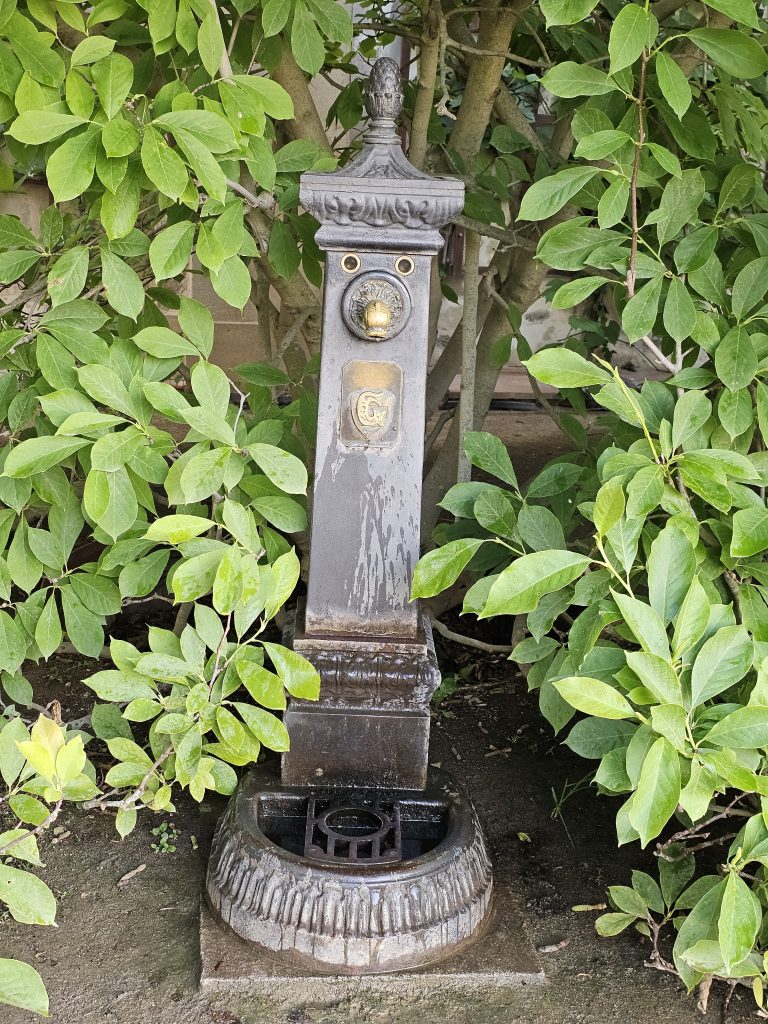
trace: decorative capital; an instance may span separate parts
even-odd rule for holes
[[[336,172],[306,172],[301,176],[301,203],[322,225],[315,239],[320,247],[375,248],[408,252],[438,252],[444,242],[438,231],[462,210],[465,186],[459,179],[434,177],[413,166],[403,154],[396,122],[402,110],[403,94],[399,66],[392,58],[382,57],[373,66],[365,92],[365,106],[370,119],[361,150],[352,161]]]
[[[382,57],[377,60],[373,67],[366,87],[364,100],[366,110],[370,118],[397,121],[402,111],[403,96],[400,71],[397,64],[392,58]]]

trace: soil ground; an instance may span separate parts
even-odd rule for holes
[[[677,979],[645,967],[647,942],[634,931],[613,939],[599,939],[593,928],[598,911],[573,912],[573,906],[602,904],[607,884],[627,883],[632,868],[647,866],[651,857],[633,846],[617,850],[614,829],[615,801],[599,797],[585,785],[562,803],[563,786],[581,781],[590,767],[553,738],[523,680],[502,656],[483,654],[438,638],[438,654],[445,677],[464,669],[462,686],[433,710],[432,759],[466,784],[486,829],[497,878],[511,884],[547,978],[546,986],[504,994],[490,989],[484,996],[407,1006],[347,993],[325,1005],[258,1000],[240,995],[212,1000],[199,994],[198,919],[203,873],[212,832],[224,800],[200,807],[183,798],[173,819],[141,815],[135,832],[120,842],[111,817],[69,809],[61,817],[56,835],[43,838],[44,876],[59,900],[58,928],[27,927],[8,920],[0,921],[0,956],[19,956],[34,963],[48,984],[52,1020],[65,1024],[391,1024],[451,1022],[462,1024],[646,1024],[660,1020],[686,1024],[703,1019]],[[36,677],[36,700],[60,699],[65,720],[78,716],[88,707],[87,692],[79,681],[94,669],[76,657],[59,657],[45,665]],[[559,444],[546,417],[523,413],[515,427],[505,414],[503,431],[522,476],[556,452]],[[178,833],[175,852],[158,852],[152,830],[163,820],[172,821]],[[741,1021],[753,1014],[752,995],[745,990],[734,996],[727,1019]],[[0,1006],[0,1024],[31,1024],[35,1016]],[[713,991],[708,1019],[719,1020],[723,993]],[[470,624],[455,618],[450,627],[470,633]]]

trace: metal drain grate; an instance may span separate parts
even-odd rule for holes
[[[353,804],[320,800],[313,796],[308,799],[304,852],[306,857],[327,862],[351,861],[358,863],[396,863],[402,859],[402,845],[399,801],[394,801],[384,804]]]

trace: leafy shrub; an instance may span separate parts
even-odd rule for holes
[[[449,490],[441,504],[456,520],[435,531],[437,546],[417,566],[414,595],[429,597],[452,585],[465,569],[479,576],[464,599],[464,611],[483,617],[522,616],[529,634],[512,652],[538,696],[542,713],[574,751],[597,762],[594,781],[600,793],[623,795],[617,818],[618,842],[656,843],[661,885],[642,872],[609,892],[615,909],[597,922],[604,935],[635,925],[653,940],[652,958],[678,972],[689,988],[705,978],[754,979],[755,998],[762,1007],[768,918],[764,890],[768,730],[768,606],[766,485],[768,481],[767,305],[768,279],[764,227],[768,199],[758,167],[765,146],[753,129],[765,122],[765,52],[752,32],[761,28],[753,7],[723,2],[697,24],[684,8],[676,25],[659,24],[663,6],[624,5],[596,47],[597,59],[560,60],[540,80],[560,101],[555,111],[569,119],[577,146],[566,168],[542,168],[520,204],[519,221],[546,222],[535,252],[539,263],[565,275],[548,290],[555,307],[569,309],[599,293],[603,312],[574,314],[565,347],[529,352],[515,309],[508,314],[531,379],[560,389],[572,410],[562,414],[542,400],[578,450],[551,463],[524,487],[519,486],[504,445],[486,433],[470,433],[463,438],[469,462],[501,483],[463,482]],[[605,359],[619,326],[669,378],[630,389]],[[592,6],[586,4],[542,5],[549,25],[581,23]],[[695,852],[706,845],[723,861],[717,874],[696,873]],[[594,425],[585,421],[584,388],[603,413]],[[675,936],[669,965],[659,939],[671,925]],[[712,62],[700,73],[697,48]],[[737,828],[718,833],[719,820]]]
[[[678,930],[673,953],[675,968],[690,988],[705,976],[766,978],[762,957],[762,874],[768,834],[763,815],[765,750],[768,746],[768,678],[763,667],[768,624],[763,551],[768,548],[763,497],[766,468],[764,454],[709,447],[720,425],[705,394],[650,381],[634,394],[617,373],[591,363],[575,352],[544,350],[527,362],[532,373],[565,388],[591,381],[602,385],[593,398],[611,412],[595,448],[553,461],[524,488],[518,486],[507,450],[497,438],[481,433],[467,435],[464,446],[472,464],[509,486],[477,481],[455,485],[441,504],[457,519],[436,529],[440,546],[425,555],[415,570],[414,596],[429,597],[451,585],[465,568],[481,574],[464,598],[464,610],[485,618],[501,615],[525,616],[530,636],[519,643],[510,657],[527,668],[528,687],[538,691],[541,711],[558,734],[581,712],[564,742],[580,755],[599,762],[593,780],[601,793],[627,795],[617,815],[617,841],[651,843],[676,818],[675,839],[657,843],[662,886],[639,872],[632,889],[613,887],[610,893],[617,909],[597,922],[602,934],[614,934],[636,921],[647,935],[652,926],[656,957],[660,926],[672,921]],[[720,875],[703,875],[686,887],[694,872],[693,854],[714,820],[735,817],[743,827],[731,845]]]
[[[315,142],[296,141],[276,160],[274,120],[293,117],[293,102],[279,83],[249,73],[254,57],[252,30],[240,30],[240,17],[205,0],[150,3],[6,3],[0,11],[0,121],[4,126],[0,187],[11,190],[43,172],[54,199],[35,232],[7,213],[0,221],[0,422],[4,442],[0,455],[0,768],[17,826],[0,836],[0,898],[20,922],[52,924],[56,903],[41,879],[4,861],[7,857],[39,867],[36,838],[56,819],[64,801],[115,809],[119,834],[130,833],[139,810],[173,811],[174,788],[185,788],[199,802],[207,791],[233,793],[237,768],[255,762],[262,747],[285,751],[289,737],[278,715],[288,694],[316,698],[320,680],[309,662],[263,635],[298,584],[300,561],[287,536],[305,530],[306,455],[314,431],[311,382],[317,359],[297,374],[253,363],[241,368],[240,386],[211,361],[215,323],[206,305],[179,292],[191,260],[224,302],[241,311],[252,294],[251,261],[269,255],[271,275],[293,275],[294,232],[308,229],[307,218],[258,220],[304,168],[335,164]],[[85,681],[99,700],[83,722],[62,726],[54,703],[28,732],[24,717],[34,697],[25,669],[63,649],[106,662]],[[292,17],[298,62],[314,68],[321,21],[329,39],[349,37],[349,18],[334,5],[318,0],[311,10],[297,2]],[[109,635],[114,618],[128,605],[161,600],[179,605],[173,630],[149,625],[147,651]],[[46,1013],[45,989],[32,968],[16,960],[0,962],[0,1001]],[[101,785],[84,752],[95,736],[106,744],[114,761]],[[283,408],[273,404],[275,386],[290,387],[295,401]],[[317,252],[307,244],[305,265],[318,271]]]

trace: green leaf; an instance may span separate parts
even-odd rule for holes
[[[187,503],[202,501],[210,496],[220,488],[224,480],[231,456],[231,448],[217,447],[205,452],[196,454],[186,463],[181,474],[180,485]]]
[[[615,526],[621,518],[625,509],[625,499],[621,479],[617,477],[612,477],[601,486],[596,496],[592,514],[594,524],[599,536],[603,536]]]
[[[738,274],[733,285],[731,303],[734,316],[740,321],[763,299],[768,289],[768,257],[762,257],[746,264]]]
[[[164,517],[153,522],[149,527],[145,535],[147,539],[172,544],[179,544],[198,536],[206,532],[215,525],[212,520],[197,516],[177,514]]]
[[[237,661],[238,674],[244,685],[253,699],[263,706],[271,709],[282,710],[286,708],[286,697],[283,681],[276,675],[257,663],[244,659]]]
[[[259,467],[273,484],[288,494],[306,494],[307,480],[307,472],[303,462],[290,453],[273,445],[260,443],[248,445],[248,452]]]
[[[219,70],[225,47],[224,41],[217,10],[213,9],[203,19],[198,33],[197,44],[203,66],[211,77],[215,76]]]
[[[144,286],[136,272],[124,261],[109,251],[105,246],[101,250],[102,272],[102,281],[108,303],[116,312],[133,320],[137,320],[144,306],[145,297]]]
[[[23,112],[13,121],[6,133],[26,145],[38,145],[46,143],[86,123],[85,119],[72,115],[46,110],[36,110]]]
[[[278,274],[287,280],[291,279],[297,271],[300,264],[301,255],[293,235],[287,225],[283,220],[277,218],[273,221],[268,246],[268,258],[271,265]]]
[[[608,383],[614,378],[610,373],[571,350],[559,347],[549,347],[537,351],[524,364],[530,373],[538,380],[559,388],[576,388]]]
[[[166,327],[156,326],[144,328],[135,335],[133,340],[138,347],[159,359],[169,359],[187,355],[197,356],[200,354],[194,345],[184,337]]]
[[[655,65],[659,86],[663,95],[678,118],[682,118],[692,101],[692,92],[687,78],[676,61],[664,52],[658,51],[655,56]]]
[[[574,157],[579,157],[584,160],[602,160],[618,150],[632,140],[632,136],[625,131],[617,131],[612,128],[602,131],[597,131],[590,135],[585,135],[579,142],[573,154]]]
[[[652,45],[658,32],[658,22],[650,12],[634,3],[629,3],[620,9],[611,27],[608,46],[611,74],[630,66],[639,58],[643,50]]]
[[[517,220],[526,220],[537,221],[549,218],[560,210],[600,171],[595,167],[570,167],[534,183],[523,196]]]
[[[628,180],[623,178],[617,178],[609,186],[603,194],[598,203],[598,223],[601,228],[610,228],[621,221],[625,214],[630,193],[630,184]],[[559,294],[560,289],[555,297]]]
[[[524,555],[502,571],[493,584],[480,617],[485,618],[500,614],[515,615],[532,611],[545,594],[560,590],[579,576],[590,562],[589,557],[562,550],[550,550]]]
[[[87,276],[89,264],[89,250],[83,246],[75,246],[67,251],[51,265],[48,275],[48,289],[53,305],[59,305],[75,298],[80,295],[84,287]]]
[[[113,53],[94,64],[91,73],[98,98],[104,113],[109,120],[115,117],[122,107],[130,92],[133,85],[133,63],[128,57],[121,53]]]
[[[683,955],[699,941],[716,937],[720,908],[726,882],[717,880],[717,884],[708,889],[694,905],[692,911],[683,921],[674,944],[673,955],[676,967],[689,992],[701,980],[702,974],[692,969],[683,959]]]
[[[674,340],[680,342],[689,337],[696,327],[696,310],[686,286],[678,277],[673,277],[670,283],[663,311],[663,321],[665,329]]]
[[[660,246],[672,239],[685,227],[691,224],[704,197],[705,187],[702,172],[697,168],[684,171],[681,178],[672,178],[665,187],[659,206],[656,218],[657,233]]]
[[[35,826],[41,825],[47,818],[49,813],[45,804],[33,797],[23,793],[18,793],[9,798],[9,805],[11,810],[21,822]]]
[[[254,363],[240,364],[233,369],[246,382],[263,387],[279,387],[290,383],[290,378],[283,370],[265,363]]]
[[[636,915],[620,912],[609,912],[600,916],[595,922],[595,929],[600,936],[607,937],[612,937],[617,935],[624,931],[628,926],[635,923],[637,919]]]
[[[205,110],[179,110],[166,113],[156,119],[156,124],[178,136],[181,132],[181,137],[187,139],[191,136],[213,154],[225,153],[236,148],[237,143],[231,126],[226,119],[213,111]],[[258,81],[264,81],[280,90],[280,86],[263,79]]]
[[[753,645],[749,635],[743,625],[735,625],[722,627],[704,643],[694,662],[691,677],[691,694],[692,706],[696,707],[734,685],[744,677],[751,666],[753,653]]]
[[[17,280],[32,266],[39,261],[42,255],[38,252],[29,252],[21,250],[15,250],[10,252],[0,254],[0,283],[8,284]]]
[[[294,11],[291,33],[291,47],[294,57],[300,68],[313,76],[317,74],[322,66],[325,59],[325,47],[322,38],[315,25],[303,0],[295,0]]]
[[[653,744],[645,757],[636,790],[629,813],[629,820],[638,833],[643,847],[659,834],[676,809],[680,792],[680,769],[678,753],[666,738],[661,737]]]
[[[740,23],[752,28],[758,28],[758,21],[754,4],[749,0],[708,0],[707,6],[722,13],[726,14],[730,18]]]
[[[35,628],[35,641],[42,655],[46,659],[58,649],[62,640],[62,629],[56,602],[55,596],[51,596],[44,606]]]
[[[673,655],[675,659],[695,646],[704,634],[709,620],[710,606],[709,599],[698,577],[694,576],[677,616],[673,638]]]
[[[6,31],[12,41],[14,54],[31,77],[42,85],[56,87],[64,80],[65,70],[62,58],[50,48],[54,37],[47,33],[38,32],[31,22],[16,12],[9,21]]]
[[[652,279],[640,288],[628,301],[622,313],[621,320],[623,328],[630,342],[635,342],[651,332],[656,320],[663,282],[663,277],[658,276]]]
[[[138,146],[139,136],[137,129],[121,115],[109,121],[104,127],[102,134],[102,142],[106,155],[111,158],[119,158],[132,154]]]
[[[183,221],[163,229],[152,240],[149,249],[150,264],[157,280],[175,277],[186,269],[190,259],[194,237],[194,225],[188,221]]]
[[[757,355],[751,337],[745,328],[738,326],[731,329],[719,343],[715,352],[715,367],[719,377],[730,391],[736,391],[748,386],[754,378],[758,367]]]
[[[239,256],[232,256],[225,260],[219,269],[211,271],[211,280],[215,291],[226,303],[242,311],[251,296],[252,280],[245,262]]]
[[[734,557],[750,557],[768,549],[768,511],[762,508],[750,507],[736,512],[732,520],[733,531],[730,549],[730,554]]]
[[[308,5],[315,19],[322,34],[330,40],[350,45],[352,41],[352,23],[349,11],[332,0],[308,0]]]
[[[636,717],[631,706],[617,689],[599,680],[588,677],[574,676],[554,681],[554,687],[567,702],[577,710],[601,719],[618,720]]]
[[[48,1017],[49,1003],[48,996],[42,979],[36,970],[30,965],[15,959],[0,958],[0,1003],[39,1014],[44,1017]]]
[[[680,703],[682,696],[679,682],[670,662],[655,654],[642,651],[627,652],[627,665],[638,677],[644,687],[650,691],[657,700],[664,704],[673,705]]]
[[[93,521],[114,540],[131,528],[135,522],[138,512],[138,504],[133,486],[125,468],[111,472],[106,472],[94,469],[87,475],[83,495],[83,507]]]
[[[294,107],[292,99],[286,90],[276,82],[269,78],[255,75],[234,75],[233,80],[256,96],[258,102],[267,115],[275,119],[287,120],[294,118]],[[262,21],[266,36],[278,33],[267,31],[268,7],[274,12],[279,8],[287,15],[290,11],[291,0],[272,0],[263,6],[262,13]]]
[[[46,177],[55,201],[59,203],[78,198],[88,189],[93,179],[95,167],[100,129],[97,125],[87,127],[85,131],[66,141],[49,157],[46,168]]]
[[[756,39],[741,31],[730,29],[702,29],[691,30],[687,36],[711,58],[714,63],[723,70],[739,79],[752,79],[764,74],[768,67],[768,59],[761,45]]]
[[[541,0],[540,4],[541,12],[545,15],[547,29],[559,25],[571,25],[583,20],[590,14],[595,5],[591,0]]]
[[[466,455],[472,465],[486,472],[508,484],[517,490],[518,486],[514,469],[507,448],[500,439],[486,432],[469,432],[464,435],[463,443]]]
[[[617,85],[601,70],[592,66],[571,61],[564,61],[552,68],[543,76],[541,85],[554,95],[563,98],[573,98],[581,96],[591,96],[605,94],[618,89]],[[565,0],[566,3],[574,0]]]
[[[650,604],[659,615],[664,624],[670,623],[679,610],[692,582],[696,568],[696,560],[693,547],[687,537],[673,525],[667,525],[652,542],[648,559],[648,587]]]
[[[82,438],[54,437],[30,438],[19,443],[9,452],[4,465],[4,476],[16,478],[26,478],[43,472],[57,465],[90,442]]]
[[[602,276],[587,276],[567,283],[559,287],[552,300],[552,307],[559,309],[566,309],[578,305],[597,290],[603,284],[610,279]],[[613,184],[622,184],[620,181]],[[626,206],[626,198],[623,205]]]
[[[176,152],[170,148],[161,135],[152,126],[147,126],[144,131],[141,153],[142,164],[149,179],[162,194],[176,200],[184,191],[189,180],[188,172],[183,162]]]
[[[712,743],[725,748],[735,748],[754,749],[768,746],[768,707],[759,705],[752,705],[739,708],[727,715],[715,724],[705,738],[707,743]]]
[[[22,924],[53,925],[55,920],[56,902],[52,892],[42,880],[26,871],[0,864],[0,900],[6,904],[13,918]]]
[[[262,7],[262,25],[265,37],[270,37],[278,34],[285,26],[292,9],[292,0],[266,0]]]
[[[656,610],[638,599],[615,592],[611,592],[626,623],[643,649],[660,657],[665,660],[669,658],[669,646],[664,623]]]
[[[117,812],[115,822],[115,826],[118,833],[123,839],[132,832],[135,827],[137,819],[137,810],[133,807],[120,807]]]
[[[644,517],[656,508],[662,499],[664,491],[664,476],[662,468],[657,465],[644,467],[634,473],[627,486],[627,504],[626,508],[627,518],[631,520],[637,517]]]
[[[288,733],[282,722],[274,715],[260,708],[236,702],[232,705],[236,708],[246,725],[262,744],[272,750],[279,752],[288,751],[290,744]]]
[[[70,59],[70,67],[82,66],[92,64],[108,56],[114,49],[115,41],[105,36],[91,36],[84,39],[73,49]]]
[[[458,578],[483,542],[478,539],[462,538],[448,543],[425,554],[415,566],[412,588],[412,598],[424,598],[434,596],[451,586]]]
[[[518,533],[525,543],[535,551],[551,549],[564,549],[566,545],[562,526],[556,515],[545,507],[524,504],[520,510],[517,522]],[[492,505],[493,514],[506,513],[506,525],[508,530],[514,530],[514,521],[511,503],[507,500],[507,508]],[[476,508],[483,509],[484,499],[480,498],[476,503]],[[504,518],[500,521],[504,526]],[[485,524],[487,529],[488,518]]]
[[[286,647],[264,641],[264,647],[285,687],[292,696],[305,700],[317,700],[320,692],[320,676],[312,664],[296,652]]]
[[[727,876],[718,922],[718,939],[723,961],[729,972],[752,952],[762,918],[762,908],[757,898],[746,883],[735,871],[731,871]]]
[[[4,248],[27,247],[35,247],[38,243],[34,235],[21,223],[17,217],[5,214],[0,214],[0,247]]]
[[[682,178],[682,170],[679,159],[669,150],[665,147],[655,143],[650,142],[645,144],[654,157],[657,162],[664,170],[678,178]],[[702,260],[702,263],[706,260]]]
[[[678,448],[684,445],[708,420],[712,414],[712,406],[708,398],[701,391],[689,391],[679,398],[676,404],[673,418],[672,439],[673,448]]]

